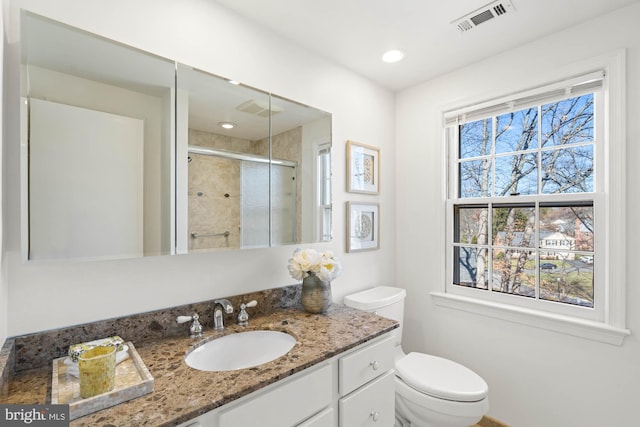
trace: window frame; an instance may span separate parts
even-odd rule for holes
[[[446,146],[445,173],[445,207],[446,211],[445,246],[446,281],[440,291],[430,293],[437,305],[479,314],[616,345],[620,345],[631,332],[625,328],[625,242],[624,227],[626,214],[624,197],[625,191],[625,53],[623,49],[569,67],[561,74],[545,79],[556,83],[546,84],[540,80],[533,86],[537,89],[519,91],[493,100],[468,103],[460,107],[443,110],[443,134]],[[581,307],[562,307],[561,311],[554,308],[567,305],[538,300],[533,305],[527,302],[520,303],[517,296],[453,285],[453,209],[458,200],[451,197],[450,189],[457,184],[456,178],[458,171],[450,166],[458,163],[457,157],[452,159],[451,147],[455,146],[447,136],[458,131],[458,126],[451,126],[452,118],[482,110],[479,115],[492,116],[500,114],[496,108],[498,104],[507,105],[515,99],[522,99],[524,94],[534,100],[537,95],[583,81],[584,77],[593,73],[604,73],[601,92],[603,109],[602,147],[595,149],[596,172],[595,191],[587,194],[592,198],[596,217],[600,218],[602,223],[598,225],[594,251],[601,260],[594,267],[594,310]],[[570,193],[561,195],[544,195],[545,200],[574,200],[585,198]],[[487,204],[487,198],[464,198],[462,204]],[[517,202],[531,202],[541,196],[524,196],[518,196]],[[516,202],[505,196],[505,202]],[[517,106],[514,110],[522,109],[527,106]],[[488,299],[483,293],[492,295]],[[548,102],[544,99],[537,104]],[[579,76],[569,78],[563,76]]]

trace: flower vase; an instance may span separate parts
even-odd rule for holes
[[[311,273],[303,279],[301,301],[303,307],[307,312],[316,314],[319,313],[326,313],[332,302],[331,285],[329,281],[321,281],[315,274]]]

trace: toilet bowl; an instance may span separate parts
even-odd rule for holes
[[[487,386],[483,379],[467,368],[450,360],[420,353],[410,353],[403,358],[396,361],[396,376],[395,380],[396,396],[396,411],[410,421],[412,427],[467,427],[478,422],[488,410]]]
[[[478,422],[489,409],[487,384],[479,375],[459,363],[439,357],[415,352],[405,354],[401,348],[402,326],[406,293],[404,289],[392,287],[376,287],[345,297],[345,305],[358,309],[371,312],[398,321],[401,326],[395,330],[396,353],[395,358],[395,385],[396,427],[468,427]]]

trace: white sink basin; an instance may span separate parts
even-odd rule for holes
[[[185,362],[192,368],[205,371],[227,371],[247,368],[263,364],[276,359],[288,353],[296,343],[296,338],[284,332],[265,330],[257,330],[237,333],[224,336],[210,341],[194,349],[186,355]]]

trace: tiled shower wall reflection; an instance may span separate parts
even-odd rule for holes
[[[205,250],[219,248],[237,248],[241,246],[241,161],[191,153],[188,167],[189,239],[189,251]],[[269,156],[268,139],[253,141],[190,129],[189,134],[189,144],[199,146],[264,156]],[[299,127],[273,137],[272,156],[278,159],[295,161],[298,165],[297,175],[301,177],[301,145],[302,131]],[[300,189],[301,183],[297,180],[296,202],[297,236],[301,234]],[[197,233],[203,237],[193,238],[191,233]],[[221,235],[229,231],[228,236]],[[269,192],[266,185],[264,192]]]

